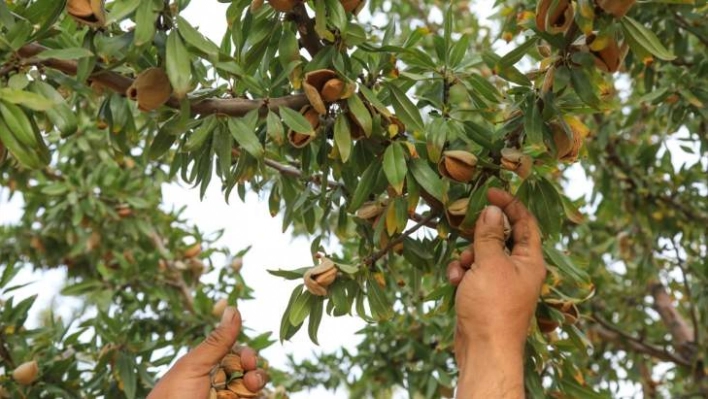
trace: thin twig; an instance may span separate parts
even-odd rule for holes
[[[700,41],[706,46],[708,47],[708,38],[704,37],[697,32],[685,18],[678,13],[675,12],[674,15],[679,25],[685,30],[691,33]]]
[[[425,226],[434,219],[437,215],[431,212],[431,213],[424,217],[415,225],[408,230],[404,232],[399,236],[389,242],[384,248],[377,252],[376,252],[365,259],[364,262],[367,266],[371,266],[377,261],[384,256],[405,239],[414,233],[422,227]]]
[[[327,186],[334,189],[346,189],[346,187],[342,184],[333,180],[325,179],[320,175],[308,176],[301,170],[295,167],[281,163],[272,159],[265,158],[263,162],[267,166],[275,170],[283,175],[305,180],[322,186],[323,179],[325,181]],[[232,154],[237,157],[241,155],[240,149],[236,148],[232,148]]]

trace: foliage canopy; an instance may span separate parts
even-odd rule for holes
[[[445,266],[466,244],[488,187],[510,189],[535,213],[541,225],[549,274],[527,344],[526,386],[529,397],[594,398],[617,396],[622,385],[642,389],[645,398],[707,396],[708,258],[706,251],[708,140],[708,7],[704,0],[581,0],[497,1],[491,29],[473,11],[471,2],[310,0],[228,0],[226,35],[216,44],[179,14],[191,1],[14,0],[0,3],[0,185],[24,200],[24,213],[19,224],[0,227],[0,291],[4,302],[0,316],[0,387],[11,397],[143,397],[154,384],[154,367],[169,364],[177,351],[199,341],[213,322],[212,306],[219,298],[248,299],[252,292],[237,272],[240,255],[212,245],[214,238],[161,207],[161,184],[179,179],[204,192],[209,184],[221,184],[226,201],[252,190],[267,195],[271,215],[281,215],[285,227],[311,238],[314,268],[272,271],[275,276],[300,281],[284,311],[279,339],[289,339],[304,326],[315,343],[321,318],[355,313],[369,322],[356,353],[339,351],[274,372],[274,384],[292,392],[314,386],[346,386],[354,397],[389,398],[396,389],[406,389],[412,397],[448,397],[454,384],[452,290],[445,282]],[[68,268],[69,279],[62,294],[80,297],[96,317],[62,321],[48,312],[38,330],[23,327],[34,298],[15,302],[16,276],[23,268]],[[39,379],[26,387],[11,381],[12,369],[30,359],[40,363]],[[588,178],[588,197],[568,198],[564,191],[583,170]],[[274,343],[268,333],[243,339],[258,350]],[[233,268],[213,265],[209,258],[218,251],[234,258]],[[325,239],[341,242],[341,252],[319,257]],[[204,283],[204,273],[219,274],[218,284]],[[502,39],[511,51],[496,52]],[[361,369],[360,377],[346,374],[350,368]]]

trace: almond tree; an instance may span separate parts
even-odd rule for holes
[[[492,21],[479,21],[474,2],[327,0],[225,0],[227,32],[216,44],[180,15],[190,1],[19,0],[0,3],[0,185],[25,203],[20,223],[0,228],[0,287],[3,303],[0,319],[0,397],[144,397],[154,384],[156,367],[169,364],[178,350],[196,344],[214,322],[223,300],[249,299],[251,291],[238,273],[244,251],[215,247],[213,237],[161,207],[160,184],[178,179],[204,191],[211,184],[220,184],[226,200],[255,191],[267,196],[272,214],[312,242],[313,263],[297,270],[272,270],[273,278],[294,279],[291,300],[284,304],[281,331],[243,338],[258,350],[305,330],[316,344],[322,318],[354,314],[369,322],[355,354],[340,350],[272,372],[271,398],[315,386],[347,387],[352,397],[385,398],[402,389],[414,397],[451,397],[456,376],[452,350],[454,289],[446,284],[445,265],[467,245],[489,186],[513,191],[533,212],[541,224],[549,275],[527,343],[526,384],[528,398],[611,398],[629,390],[649,398],[706,396],[707,266],[708,30],[706,1],[556,0],[498,2]],[[14,300],[20,270],[66,268],[70,277],[62,293],[80,298],[93,316],[61,321],[48,309],[38,330],[24,327],[33,299]],[[584,169],[588,196],[570,199],[564,191]],[[210,256],[221,251],[233,259],[231,268],[213,264]],[[219,274],[219,284],[206,284],[201,278],[207,271]],[[340,252],[324,253],[322,242],[340,242]],[[502,40],[513,50],[495,51]]]

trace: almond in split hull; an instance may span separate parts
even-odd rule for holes
[[[32,384],[36,379],[39,373],[39,369],[37,361],[30,361],[22,364],[15,368],[12,373],[12,377],[18,384],[26,386]]]

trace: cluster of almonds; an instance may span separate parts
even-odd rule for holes
[[[303,90],[308,99],[309,104],[302,108],[300,112],[310,124],[313,131],[317,131],[321,123],[320,116],[327,114],[329,106],[337,101],[344,100],[352,96],[356,89],[354,84],[346,82],[335,71],[327,69],[321,69],[306,73],[303,85]],[[297,148],[303,148],[315,138],[315,135],[311,135],[303,134],[290,130],[288,134],[288,138],[291,144]],[[353,127],[358,126],[354,122]],[[351,118],[355,122],[355,118]]]
[[[334,71],[329,69],[321,69],[306,73],[303,85],[303,90],[310,104],[303,107],[300,112],[309,123],[313,131],[317,132],[322,124],[322,117],[327,115],[332,104],[340,103],[356,94],[356,83],[348,82]],[[394,136],[405,131],[406,127],[395,115],[387,114],[380,114],[383,122],[390,135]],[[352,140],[358,140],[366,136],[365,130],[358,118],[350,111],[346,110],[346,116],[349,123]],[[317,134],[303,134],[290,129],[288,133],[288,140],[293,147],[300,148],[305,147],[315,138]],[[372,116],[378,112],[369,104],[364,102],[368,113]]]
[[[568,133],[561,122],[557,121],[553,121],[549,123],[556,152],[556,158],[562,162],[572,163],[577,160],[584,141],[590,132],[588,127],[577,117],[568,115],[563,117],[563,122],[571,132]],[[516,148],[505,148],[501,150],[501,167],[506,170],[512,171],[524,179],[531,175],[533,164],[533,158],[529,155]]]
[[[277,11],[284,12],[290,12],[297,6],[304,3],[306,0],[267,0],[271,7]],[[365,0],[339,0],[346,12],[358,14],[364,6],[366,2]],[[261,0],[254,0],[252,4],[252,9],[257,10],[262,5],[263,1]]]
[[[323,256],[320,260],[320,264],[309,269],[305,273],[303,278],[305,286],[310,293],[317,296],[327,296],[327,289],[336,279],[338,274],[338,270],[335,263],[330,259]]]
[[[245,371],[242,365],[240,355],[234,353],[230,353],[223,358],[219,365],[212,370],[211,375],[211,387],[209,399],[231,399],[254,398],[258,397],[261,393],[249,391],[244,384],[243,378]]]
[[[572,50],[590,53],[594,56],[597,68],[605,72],[615,73],[621,68],[628,49],[627,43],[619,43],[614,36],[604,36],[600,38],[597,32],[592,31],[592,24],[583,27],[583,34],[572,45]],[[576,8],[570,0],[540,0],[537,5],[535,18],[537,29],[542,32],[553,34],[563,33],[567,32],[575,20]],[[578,11],[583,18],[591,20],[594,16],[595,5],[605,13],[621,19],[635,4],[636,0],[595,0],[593,5],[591,0],[580,0],[577,5]]]
[[[106,16],[104,4],[106,0],[68,0],[66,6],[67,13],[78,22],[93,27],[103,27],[106,23]]]

